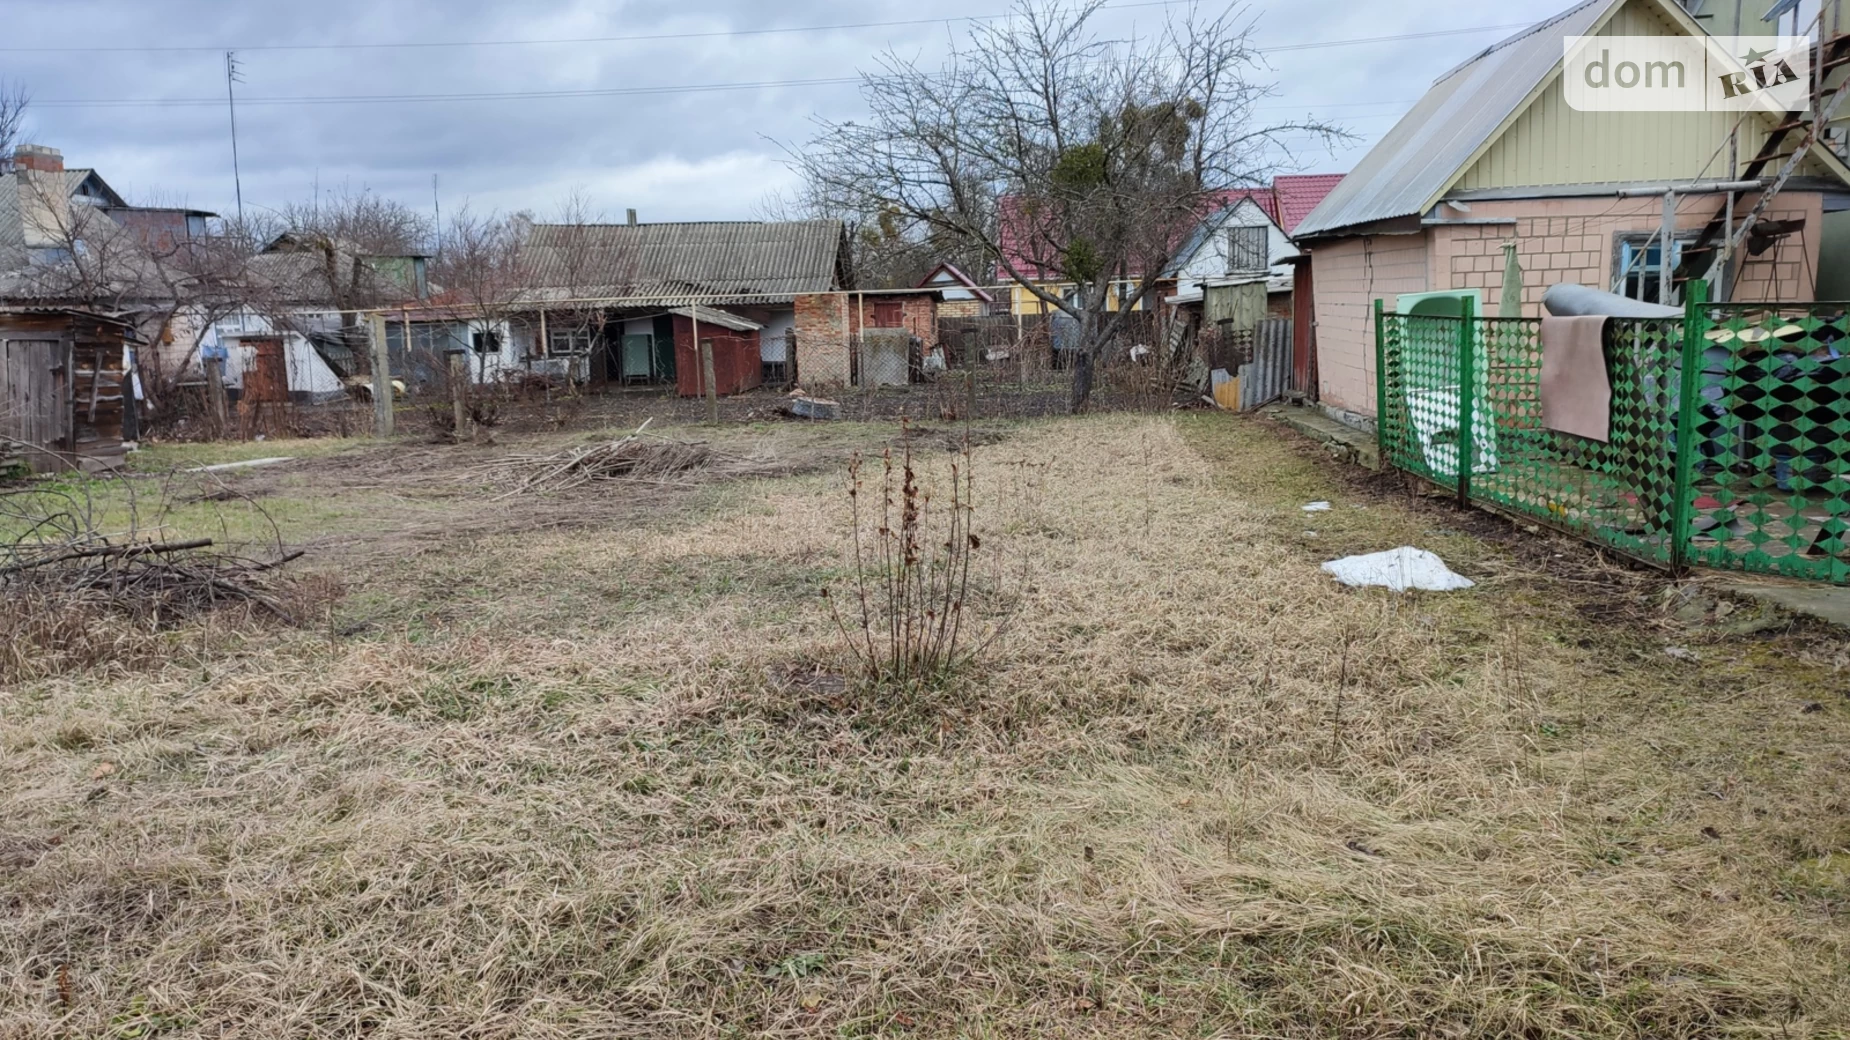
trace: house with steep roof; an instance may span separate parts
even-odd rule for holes
[[[1677,0],[1585,0],[1490,47],[1439,77],[1423,97],[1293,231],[1314,269],[1315,390],[1326,410],[1350,420],[1369,421],[1377,410],[1373,303],[1432,291],[1476,295],[1480,311],[1501,296],[1508,245],[1521,266],[1521,315],[1538,317],[1541,293],[1553,283],[1574,282],[1655,300],[1656,280],[1645,272],[1664,268],[1664,191],[1675,188],[1668,261],[1682,280],[1708,269],[1714,251],[1712,229],[1727,206],[1745,213],[1767,191],[1804,125],[1798,114],[1754,111],[1580,111],[1568,104],[1562,85],[1566,37],[1705,37],[1704,27]],[[1826,214],[1850,209],[1850,168],[1827,148],[1808,151],[1764,211],[1769,234],[1736,257],[1727,272],[1734,298],[1804,302],[1815,297]],[[1744,180],[1759,182],[1745,190],[1720,188]]]
[[[994,296],[956,266],[948,262],[941,262],[916,284],[918,288],[932,288],[940,291],[939,316],[952,318],[975,317],[988,314],[995,301]]]
[[[1276,196],[1269,207],[1260,202],[1268,196],[1248,192],[1211,215],[1195,227],[1159,278],[1175,284],[1176,292],[1165,301],[1181,305],[1201,300],[1204,289],[1216,284],[1265,278],[1267,294],[1278,296],[1282,305],[1287,307],[1293,279],[1292,261],[1299,251],[1277,219]]]

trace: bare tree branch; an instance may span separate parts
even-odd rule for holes
[[[1206,19],[1191,11],[1149,41],[1106,39],[1094,27],[1101,0],[1072,4],[1021,0],[1009,18],[978,24],[939,69],[927,69],[890,51],[861,81],[869,112],[866,121],[822,122],[817,136],[792,157],[811,209],[878,222],[880,232],[917,243],[944,241],[967,247],[1080,328],[1071,405],[1085,408],[1094,364],[1114,342],[1127,316],[1141,304],[1154,279],[1172,264],[1192,228],[1226,202],[1226,189],[1260,185],[1292,161],[1288,138],[1306,134],[1331,140],[1347,136],[1338,127],[1314,121],[1262,124],[1255,103],[1274,94],[1239,8]]]

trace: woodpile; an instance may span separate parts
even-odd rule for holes
[[[767,457],[723,450],[703,441],[686,441],[647,434],[650,421],[645,421],[636,431],[617,439],[548,454],[507,456],[495,465],[512,477],[512,486],[496,500],[532,493],[566,492],[592,483],[617,481],[664,485],[690,485],[695,471],[724,478],[771,475],[785,470]]]

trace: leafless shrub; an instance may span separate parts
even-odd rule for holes
[[[975,502],[971,447],[967,434],[962,440],[935,495],[931,480],[923,483],[909,423],[903,423],[899,447],[882,453],[879,480],[872,484],[863,476],[864,460],[857,455],[849,464],[848,494],[852,529],[852,589],[844,596],[823,588],[839,633],[868,681],[908,689],[943,678],[976,655],[999,630],[999,625],[984,636],[977,634],[972,602],[972,564],[983,543],[974,529]],[[878,504],[870,506],[865,500],[868,493],[878,493]]]

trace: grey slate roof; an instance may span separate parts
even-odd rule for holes
[[[707,222],[600,225],[534,225],[527,243],[534,287],[556,298],[616,298],[681,302],[691,296],[724,298],[733,303],[787,302],[797,294],[826,291],[837,287],[842,225],[833,219],[784,222]]]
[[[1441,77],[1424,96],[1303,221],[1293,234],[1302,239],[1360,225],[1419,215],[1563,59],[1563,36],[1586,35],[1610,10],[1626,0],[1584,0],[1572,8],[1499,42]]]
[[[19,202],[17,178],[10,175],[0,175],[0,271],[10,270],[25,265],[24,231]]]

